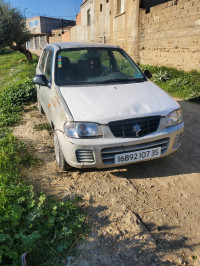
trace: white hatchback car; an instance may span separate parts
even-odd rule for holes
[[[37,86],[38,105],[40,112],[45,114],[54,131],[54,141],[56,160],[59,167],[66,170],[72,166],[78,168],[102,168],[113,167],[163,157],[177,150],[180,146],[184,127],[181,110],[179,104],[160,88],[147,79],[152,75],[147,71],[143,73],[128,55],[120,47],[99,44],[77,43],[54,43],[46,46],[39,60],[34,81]]]

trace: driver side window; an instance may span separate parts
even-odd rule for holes
[[[53,57],[53,53],[54,55],[53,49],[50,49],[47,56],[46,66],[44,74],[49,82],[50,81],[52,80],[52,73]]]
[[[45,49],[42,55],[40,62],[39,67],[42,73],[44,73],[44,69],[47,56],[48,52],[48,48],[46,49]]]
[[[127,60],[118,52],[114,51],[113,53],[115,57],[115,58],[118,68],[119,71],[131,77],[133,77],[134,73],[133,69]]]

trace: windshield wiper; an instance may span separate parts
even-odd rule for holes
[[[97,82],[99,83],[106,84],[104,83],[108,83],[123,82],[121,83],[125,82],[129,83],[130,82],[143,82],[147,80],[144,78],[136,78],[138,79],[131,78],[129,79],[123,78],[119,79],[111,79]]]

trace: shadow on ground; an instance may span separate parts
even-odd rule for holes
[[[123,231],[117,230],[115,234],[114,227],[110,234],[107,229],[102,233],[102,229],[100,233],[100,228],[105,227],[111,224],[111,229],[113,221],[109,221],[109,217],[104,217],[103,222],[99,208],[100,207],[104,210],[103,205],[96,208],[90,207],[86,208],[87,213],[93,213],[93,221],[95,224],[95,232],[85,243],[81,244],[79,250],[81,254],[74,264],[77,265],[170,265],[193,265],[193,258],[187,254],[193,254],[194,247],[199,247],[200,243],[191,244],[188,239],[173,232],[178,228],[173,226],[164,225],[160,227],[153,223],[145,223],[137,218],[135,227],[137,228],[139,223],[140,230],[135,232]]]

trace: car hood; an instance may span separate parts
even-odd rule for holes
[[[179,108],[179,106],[176,101],[172,99],[169,95],[153,83],[149,81],[145,82],[124,84],[112,85],[98,85],[82,86],[60,87],[60,91],[75,121],[96,122],[102,124],[107,124],[108,122],[132,118],[160,115],[161,116],[165,116],[172,111]]]

